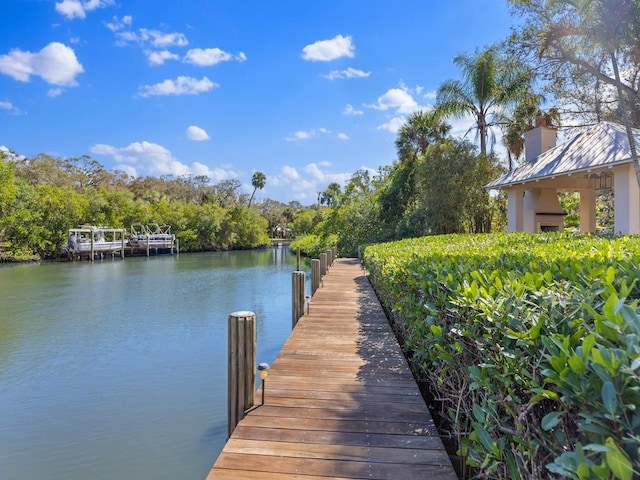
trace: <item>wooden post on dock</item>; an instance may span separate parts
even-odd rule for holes
[[[313,296],[318,289],[320,285],[320,259],[311,259],[311,296]]]
[[[255,384],[256,376],[256,318],[255,313],[248,311],[238,311],[230,314],[228,318],[228,436],[230,437],[233,431],[248,409],[254,405]]]
[[[322,278],[327,272],[327,254],[325,253],[321,253],[320,256],[320,274]]]
[[[332,249],[333,261],[334,261],[338,258],[337,255],[337,246],[334,246],[330,249]]]
[[[305,299],[305,273],[302,271],[294,271],[292,277],[292,328],[294,328],[300,317],[302,317],[304,313]]]
[[[333,265],[333,250],[331,249],[327,249],[326,254],[327,252],[327,268],[328,268]]]

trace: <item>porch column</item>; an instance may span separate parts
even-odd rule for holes
[[[541,194],[541,188],[533,188],[526,191],[523,200],[523,231],[532,233],[536,232],[536,227],[535,222],[536,212]]]
[[[507,228],[508,232],[519,232],[523,231],[523,202],[524,190],[519,188],[508,188],[507,217],[508,223]]]
[[[619,234],[640,234],[640,193],[632,164],[617,166],[613,169],[614,177],[613,187],[614,189],[614,233]]]
[[[590,188],[588,189],[583,189],[579,190],[580,200],[579,212],[580,220],[580,233],[596,233],[596,192],[594,188]]]

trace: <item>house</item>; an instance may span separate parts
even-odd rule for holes
[[[526,163],[488,184],[486,188],[507,190],[508,196],[508,231],[538,232],[543,231],[561,231],[564,227],[564,214],[559,202],[557,193],[561,191],[577,191],[580,197],[580,232],[596,232],[596,190],[613,188],[614,204],[614,229],[616,234],[640,234],[640,193],[625,127],[616,123],[602,122],[591,127],[564,144],[556,146],[557,130],[541,124],[525,134],[525,151]],[[633,129],[636,144],[640,146],[640,130]]]

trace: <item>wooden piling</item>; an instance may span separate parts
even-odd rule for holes
[[[292,328],[294,328],[300,318],[304,315],[305,295],[305,273],[302,271],[294,271],[292,277]]]
[[[256,318],[255,313],[248,311],[238,311],[230,314],[228,318],[228,436],[230,437],[237,424],[244,416],[245,412],[254,405],[256,373]]]
[[[327,274],[327,254],[325,253],[321,253],[320,256],[320,273],[321,277]]]
[[[320,285],[320,259],[311,259],[311,296],[313,296],[318,289]]]
[[[329,268],[333,263],[333,250],[331,249],[327,249],[326,254],[327,252],[327,268]]]

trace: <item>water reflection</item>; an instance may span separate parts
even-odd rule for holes
[[[237,310],[255,310],[258,320],[258,359],[272,362],[291,329],[291,275],[296,260],[285,248],[256,251],[137,258],[97,262],[7,266],[0,267],[0,381],[0,462],[3,479],[45,478],[50,479],[203,479],[226,439],[226,384],[227,314]]]

